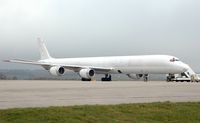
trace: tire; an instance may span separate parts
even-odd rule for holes
[[[111,79],[109,78],[102,78],[101,81],[111,81]]]
[[[112,78],[110,74],[108,77],[104,77],[100,80],[103,81],[112,81]]]

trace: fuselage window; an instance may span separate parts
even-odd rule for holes
[[[170,62],[173,62],[178,61],[180,60],[176,58],[172,58],[171,60],[170,58]]]

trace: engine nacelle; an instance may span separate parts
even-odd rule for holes
[[[128,77],[132,79],[139,79],[144,76],[143,75],[143,74],[127,74]]]
[[[89,79],[93,78],[95,75],[95,71],[91,69],[81,69],[79,72],[79,74],[82,78]]]
[[[52,67],[51,67],[49,71],[51,74],[52,75],[56,76],[60,76],[64,74],[65,72],[65,71],[64,67],[56,66]]]

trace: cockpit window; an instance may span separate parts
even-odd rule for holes
[[[171,61],[169,62],[181,61],[177,58],[173,58],[169,60]]]

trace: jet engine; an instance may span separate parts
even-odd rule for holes
[[[91,69],[81,69],[79,72],[79,74],[82,78],[89,79],[93,78],[95,75],[95,71]]]
[[[65,72],[65,68],[63,67],[58,66],[54,66],[52,67],[51,67],[49,71],[52,75],[56,76],[60,76],[64,74]]]
[[[143,74],[127,74],[128,77],[132,79],[139,79],[144,76],[143,75]]]

